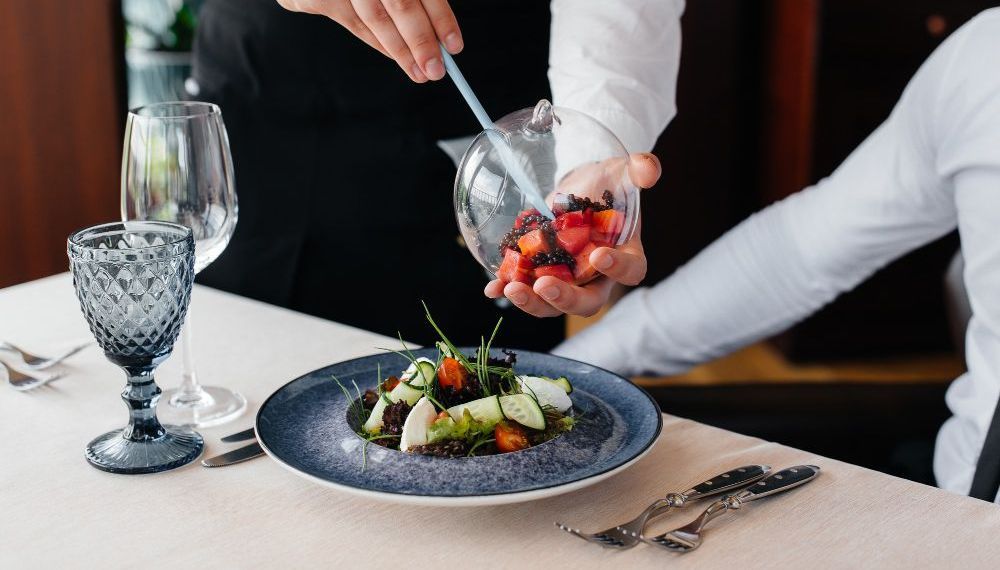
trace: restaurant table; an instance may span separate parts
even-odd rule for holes
[[[225,468],[205,469],[197,463],[162,474],[138,476],[114,475],[90,467],[82,451],[90,438],[125,424],[127,414],[119,398],[124,375],[94,347],[74,357],[63,368],[69,375],[43,388],[23,393],[0,386],[0,568],[102,567],[115,568],[539,568],[669,567],[674,568],[1000,568],[1000,507],[809,453],[665,415],[662,434],[651,452],[626,471],[582,490],[534,502],[488,507],[417,507],[374,501],[310,483],[265,457]],[[250,426],[257,407],[274,390],[299,375],[331,363],[375,352],[393,339],[198,286],[192,304],[198,374],[204,382],[236,389],[248,397],[249,411],[227,426],[203,430],[207,457],[243,444],[221,444],[218,438]],[[684,489],[722,470],[750,463],[767,463],[776,469],[797,464],[817,464],[823,471],[814,482],[775,497],[754,502],[711,523],[701,549],[679,556],[643,544],[624,552],[609,551],[567,535],[552,525],[556,519],[592,531],[629,519],[659,495]],[[66,274],[0,290],[0,338],[46,355],[90,337]],[[653,527],[661,532],[690,520],[706,506],[701,501],[667,516]],[[176,385],[180,364],[172,358],[156,372],[161,386]]]

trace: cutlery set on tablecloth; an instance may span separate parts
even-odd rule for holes
[[[6,341],[0,341],[0,355],[13,355],[21,360],[13,365],[0,359],[0,373],[6,376],[7,383],[14,389],[20,391],[28,391],[45,385],[64,376],[64,372],[48,372],[48,370],[84,349],[94,344],[92,341],[77,345],[54,357],[40,356],[26,351]]]
[[[698,548],[703,541],[702,532],[708,523],[729,511],[739,509],[746,503],[792,489],[813,480],[820,472],[820,467],[809,465],[791,467],[769,475],[771,468],[765,465],[748,465],[718,475],[680,493],[670,493],[656,500],[634,519],[595,533],[586,533],[558,522],[555,526],[582,539],[609,549],[624,550],[643,542],[676,553],[686,553]],[[724,495],[714,502],[690,523],[670,531],[652,537],[644,536],[643,532],[649,522],[675,508],[681,508],[691,502],[717,495]]]

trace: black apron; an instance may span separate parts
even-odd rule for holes
[[[498,345],[549,350],[563,335],[563,319],[535,319],[515,309],[501,310],[481,293],[488,277],[460,243],[451,199],[456,168],[435,141],[478,133],[480,128],[449,79],[421,85],[411,83],[397,65],[324,17],[286,12],[273,0],[207,0],[200,11],[193,74],[200,90],[195,98],[220,104],[230,138],[239,204],[239,221],[231,243],[217,261],[198,277],[203,284],[373,331],[427,343],[435,338],[422,316],[421,299],[427,302],[438,322],[457,344],[478,344],[502,313],[505,321]],[[465,39],[465,50],[456,58],[489,112],[497,117],[550,96],[547,79],[549,6],[542,0],[467,0],[452,2]]]

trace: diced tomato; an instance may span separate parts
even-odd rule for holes
[[[392,390],[398,385],[400,381],[398,377],[394,376],[391,376],[385,380],[382,385],[383,391],[387,392]]]
[[[589,243],[582,249],[580,253],[575,256],[575,262],[574,277],[577,282],[583,282],[589,280],[597,273],[595,268],[591,265],[589,259],[590,255],[597,247],[594,243]]]
[[[519,451],[530,447],[526,432],[522,427],[512,422],[502,421],[495,426],[494,435],[497,449],[502,453]]]
[[[589,209],[584,210],[569,212],[560,215],[553,221],[553,227],[558,230],[568,228],[590,226],[592,223],[593,211]]]
[[[534,281],[531,272],[533,265],[529,257],[524,256],[512,249],[506,249],[503,262],[497,272],[497,278],[505,282],[523,282],[531,285]]]
[[[568,228],[557,231],[556,240],[559,246],[566,250],[571,255],[577,255],[590,241],[591,228],[587,227],[568,227]]]
[[[521,212],[515,219],[514,228],[521,228],[524,223],[524,219],[529,216],[536,216],[541,214],[537,209],[529,209]],[[531,225],[536,226],[537,222]]]
[[[441,387],[450,387],[457,391],[461,390],[465,386],[468,376],[468,372],[462,364],[457,360],[451,357],[447,357],[443,359],[437,371],[438,382]]]
[[[565,282],[570,283],[574,283],[574,276],[568,265],[564,264],[558,264],[554,265],[550,265],[540,266],[535,269],[535,275],[536,279],[545,276],[552,276]]]
[[[617,240],[624,226],[624,215],[616,210],[606,210],[594,213],[591,234],[592,240],[600,244],[609,245],[614,244]]]
[[[536,229],[529,232],[523,236],[518,241],[518,246],[521,250],[521,254],[529,258],[539,253],[550,251],[550,247],[547,238],[540,229]]]

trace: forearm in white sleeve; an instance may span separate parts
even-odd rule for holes
[[[630,152],[650,151],[657,139],[676,112],[675,93],[680,54],[681,33],[680,18],[684,8],[684,0],[552,0],[549,78],[554,104],[581,111],[595,117],[620,138]]]
[[[948,232],[955,224],[955,207],[950,193],[940,190],[927,143],[925,119],[935,97],[936,75],[922,69],[889,119],[855,150],[831,177],[756,214],[723,236],[671,277],[652,288],[641,288],[624,297],[601,321],[555,348],[556,354],[584,360],[629,376],[643,373],[672,374],[781,331],[827,303],[897,257]],[[656,226],[648,222],[643,229],[644,239],[656,242]]]

